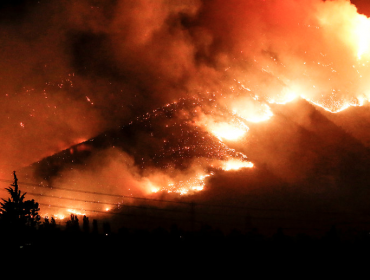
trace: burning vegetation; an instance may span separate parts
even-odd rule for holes
[[[129,198],[134,198],[208,201],[223,198],[227,201],[239,201],[246,194],[260,194],[259,203],[276,193],[276,204],[291,195],[291,206],[296,207],[296,197],[308,199],[304,203],[317,206],[315,195],[320,194],[340,208],[339,198],[348,195],[352,207],[359,197],[357,193],[368,193],[366,169],[369,165],[369,102],[370,19],[356,8],[367,6],[361,1],[338,0],[334,1],[309,0],[267,1],[216,0],[168,1],[99,1],[84,0],[77,3],[70,1],[29,1],[24,5],[3,4],[0,11],[2,15],[13,14],[15,18],[1,17],[0,28],[4,43],[1,52],[0,89],[3,144],[1,149],[0,178],[6,179],[10,171],[22,169],[21,173],[33,194],[41,199],[41,212],[57,217],[84,214],[88,211],[108,212],[122,208]],[[358,202],[362,211],[368,211],[364,202]]]

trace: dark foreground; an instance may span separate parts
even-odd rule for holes
[[[20,263],[34,261],[56,265],[71,264],[76,265],[80,264],[89,265],[97,264],[114,265],[114,269],[130,269],[131,265],[138,265],[145,269],[149,266],[154,267],[191,269],[211,264],[214,269],[229,267],[247,267],[251,269],[262,266],[272,266],[287,267],[313,264],[325,266],[333,262],[337,267],[341,265],[360,264],[366,260],[370,250],[370,232],[356,232],[351,235],[342,233],[333,227],[326,232],[322,237],[313,237],[303,234],[292,236],[285,235],[283,230],[279,229],[271,236],[264,236],[255,229],[244,233],[236,230],[228,234],[206,226],[195,232],[183,231],[174,225],[169,230],[162,228],[157,228],[153,230],[134,230],[122,228],[116,233],[107,232],[101,233],[78,229],[45,228],[17,233],[2,229],[1,248],[2,256],[8,256],[12,261],[16,260]]]

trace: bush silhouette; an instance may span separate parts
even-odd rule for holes
[[[10,187],[6,189],[11,196],[6,200],[2,198],[3,202],[0,202],[1,207],[0,210],[0,221],[3,226],[10,227],[14,227],[18,229],[25,227],[35,227],[38,223],[40,219],[39,214],[38,216],[39,207],[38,203],[33,200],[24,200],[26,193],[22,194],[19,188],[18,184],[18,180],[14,171],[13,173],[14,177],[14,182]]]

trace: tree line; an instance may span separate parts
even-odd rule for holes
[[[13,174],[14,180],[12,184],[6,189],[9,194],[8,199],[2,199],[0,203],[0,241],[8,247],[19,248],[31,243],[37,231],[49,234],[49,235],[59,230],[54,218],[44,217],[43,223],[39,214],[39,204],[34,199],[30,200],[26,200],[25,197],[27,193],[22,193],[19,188],[16,172],[14,170]],[[71,233],[76,233],[81,231],[80,222],[77,215],[71,214],[70,218],[66,223],[65,231]],[[85,215],[82,219],[82,232],[87,233],[98,233],[98,225],[97,220],[94,219],[92,223],[92,229],[90,229],[90,223],[89,218]],[[109,232],[110,225],[104,224],[104,231]]]
[[[19,189],[16,173],[13,171],[14,181],[7,190],[10,196],[8,199],[2,199],[0,210],[0,249],[12,249],[29,248],[34,252],[39,252],[51,254],[61,252],[83,252],[85,256],[96,256],[98,252],[111,252],[119,250],[126,253],[145,252],[155,252],[160,251],[165,253],[169,251],[173,254],[176,250],[180,252],[187,252],[192,255],[196,252],[202,252],[212,256],[220,255],[220,252],[232,252],[236,251],[251,252],[271,251],[292,253],[295,249],[322,251],[323,248],[330,252],[335,252],[339,249],[351,253],[370,249],[370,237],[369,232],[360,232],[347,240],[342,240],[340,232],[333,226],[324,237],[318,239],[302,234],[295,237],[285,235],[284,230],[279,229],[273,237],[267,237],[261,234],[255,229],[245,233],[235,230],[226,235],[221,231],[205,225],[198,231],[186,231],[180,228],[175,224],[168,230],[159,227],[151,231],[121,227],[116,234],[111,232],[109,223],[103,223],[103,234],[99,234],[97,220],[93,219],[92,228],[88,217],[83,216],[82,223],[77,215],[71,214],[63,231],[57,226],[54,218],[45,217],[43,223],[38,213],[40,205],[33,200],[25,200],[26,193],[22,193]]]

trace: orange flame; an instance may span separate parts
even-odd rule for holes
[[[225,122],[220,122],[222,123],[217,123],[210,125],[210,129],[214,135],[222,141],[224,139],[232,141],[238,140],[239,139],[246,134],[248,128],[246,127],[243,128],[235,126]]]
[[[226,171],[234,170],[238,170],[244,168],[251,168],[255,165],[252,162],[244,161],[233,159],[231,159],[224,163],[222,169]]]

